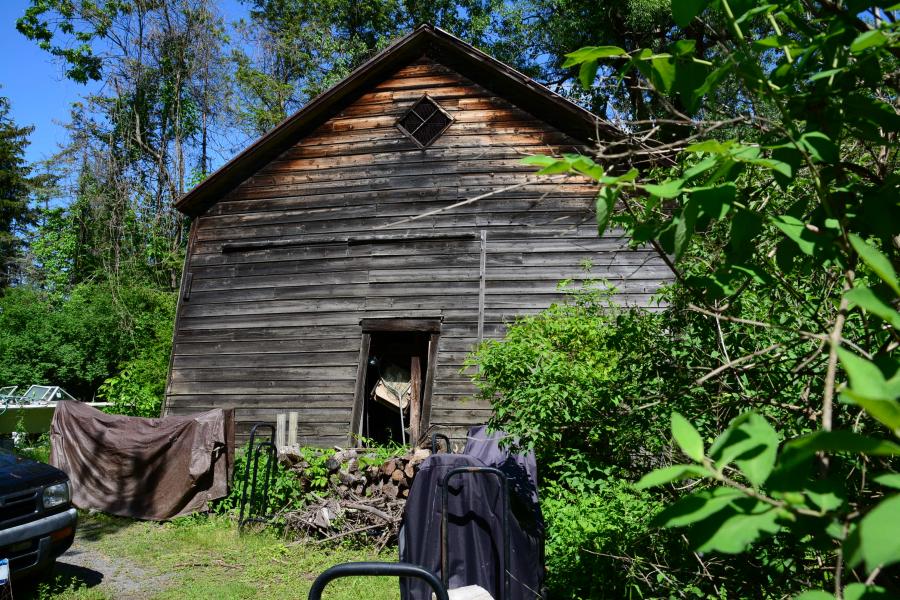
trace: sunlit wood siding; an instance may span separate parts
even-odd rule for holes
[[[361,339],[360,319],[378,317],[442,317],[430,423],[457,436],[467,426],[487,421],[489,406],[472,398],[475,389],[460,369],[467,352],[477,343],[480,310],[484,337],[499,337],[515,315],[538,312],[560,298],[556,285],[562,278],[581,279],[590,263],[590,277],[607,279],[620,289],[619,301],[643,306],[671,273],[649,250],[630,251],[624,238],[614,233],[598,238],[592,208],[596,188],[573,178],[529,184],[506,192],[503,188],[535,180],[533,168],[520,165],[520,157],[532,153],[587,152],[580,143],[432,59],[424,58],[402,67],[193,219],[182,299],[179,304],[166,412],[180,414],[216,407],[235,407],[239,437],[256,421],[274,421],[276,412],[300,411],[300,442],[327,446],[347,443]],[[425,92],[454,118],[452,126],[428,148],[422,151],[394,126],[398,118]],[[402,224],[396,222],[495,191],[482,200]],[[385,240],[399,236],[413,236],[407,241]]]

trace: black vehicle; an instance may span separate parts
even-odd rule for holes
[[[73,544],[77,522],[77,514],[70,501],[69,477],[62,471],[49,465],[17,456],[7,450],[0,448],[0,559],[9,558],[12,573],[16,577],[39,574],[49,569],[57,558]]]

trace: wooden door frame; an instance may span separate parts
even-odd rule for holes
[[[362,418],[365,399],[364,395],[368,361],[372,335],[379,333],[429,333],[427,366],[421,392],[421,407],[418,431],[423,435],[430,423],[432,400],[432,390],[435,377],[442,318],[437,318],[365,318],[360,321],[361,331],[361,341],[353,404],[350,423],[349,442],[351,446],[355,444],[354,437],[362,434]],[[415,445],[420,440],[411,440],[411,445]]]

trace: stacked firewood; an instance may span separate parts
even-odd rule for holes
[[[414,449],[402,456],[393,457],[383,462],[378,461],[375,454],[365,449],[338,449],[324,462],[327,473],[327,486],[325,490],[310,491],[307,495],[309,501],[300,509],[283,514],[287,532],[302,539],[334,540],[356,535],[364,536],[382,547],[396,540],[404,505],[419,466],[432,453],[425,449]],[[279,455],[280,461],[297,475],[304,487],[313,489],[313,479],[322,477],[321,473],[313,473],[309,463],[298,453],[286,447]]]

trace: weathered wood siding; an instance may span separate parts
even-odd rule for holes
[[[214,407],[236,407],[237,435],[245,434],[252,421],[274,421],[276,412],[299,410],[301,443],[326,445],[347,442],[361,338],[360,319],[376,317],[443,317],[430,423],[454,433],[488,419],[488,406],[470,399],[475,389],[459,371],[466,354],[477,341],[482,280],[485,337],[497,337],[516,315],[539,311],[559,298],[556,285],[561,278],[583,279],[583,263],[592,263],[591,276],[608,279],[621,289],[620,301],[644,305],[670,272],[650,251],[628,251],[625,239],[612,233],[598,239],[592,209],[595,187],[578,181],[533,184],[442,213],[383,230],[376,228],[531,178],[533,170],[517,163],[523,154],[579,150],[575,141],[439,64],[424,59],[397,72],[246,181],[194,221],[185,277],[190,299],[180,301],[166,411],[184,413]],[[393,124],[426,91],[455,121],[431,147],[420,151]],[[367,244],[364,237],[403,234],[420,236],[465,233],[469,238]],[[227,244],[294,240],[298,244],[233,250]],[[481,231],[486,238],[483,267]]]

